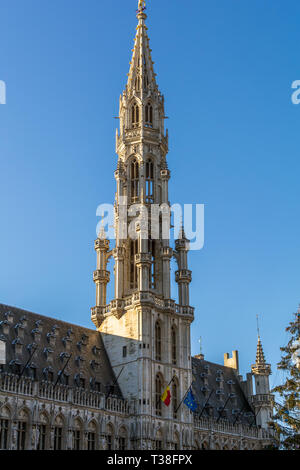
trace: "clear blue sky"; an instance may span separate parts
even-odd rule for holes
[[[206,208],[205,248],[190,255],[193,282],[191,288],[192,303],[196,308],[196,318],[192,328],[193,354],[198,352],[200,334],[207,360],[223,362],[223,353],[239,348],[241,358],[241,370],[244,374],[256,357],[256,313],[262,313],[261,330],[265,352],[274,369],[280,355],[279,347],[288,339],[284,330],[300,300],[299,134],[300,107],[291,104],[291,83],[300,78],[299,45],[300,2],[293,0],[193,0],[186,2],[175,0],[148,0],[148,26],[159,85],[165,95],[170,137],[169,165],[171,170],[170,195],[171,202],[204,203]],[[118,99],[126,80],[136,24],[135,12],[138,0],[2,0],[0,37],[1,49],[0,79],[7,83],[7,105],[0,105],[0,207],[1,211],[0,260],[0,302],[9,304],[91,327],[90,308],[96,302],[92,273],[95,268],[94,242],[97,204],[113,201],[115,189],[113,173],[116,167],[115,133]],[[271,383],[281,378],[275,371]]]

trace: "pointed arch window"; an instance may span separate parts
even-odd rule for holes
[[[8,445],[9,427],[9,420],[7,419],[0,419],[0,449],[2,450],[6,450],[8,449]]]
[[[161,398],[162,392],[162,379],[160,375],[158,373],[156,376],[155,389],[156,393],[155,394],[156,412],[157,417],[162,415],[162,402]]]
[[[148,103],[145,108],[145,121],[146,127],[152,127],[153,125],[153,108],[151,104],[152,103]]]
[[[146,162],[146,202],[149,203],[153,203],[154,201],[154,165],[152,160],[148,159]]]
[[[130,288],[135,290],[138,286],[138,278],[137,267],[135,261],[135,255],[138,254],[138,240],[131,240],[130,243]]]
[[[172,326],[171,333],[171,350],[172,360],[172,364],[175,365],[177,364],[177,334],[176,327],[174,326]]]
[[[132,202],[137,202],[139,197],[139,190],[140,186],[139,181],[139,165],[138,160],[134,159],[131,164],[130,166],[130,170],[131,190],[131,198]]]
[[[140,112],[139,107],[137,103],[135,103],[132,107],[131,111],[132,123],[133,127],[137,127],[139,126],[140,118]]]
[[[155,357],[157,361],[161,361],[162,355],[162,336],[161,325],[159,321],[157,321],[155,325]]]

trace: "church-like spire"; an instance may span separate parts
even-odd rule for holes
[[[145,23],[147,16],[145,12],[146,9],[145,0],[139,0],[137,14],[138,23],[137,28],[137,32],[135,37],[132,58],[130,64],[130,68],[128,76],[127,91],[129,95],[136,94],[140,95],[140,99],[148,95],[149,91],[153,91],[157,88],[153,64],[149,42],[149,38],[147,34],[148,29]]]
[[[252,372],[257,375],[257,374],[262,375],[270,375],[271,371],[271,367],[270,364],[267,364],[265,358],[262,344],[260,336],[258,336],[257,350],[256,355],[256,361],[254,365],[252,365]]]

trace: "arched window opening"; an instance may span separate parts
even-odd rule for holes
[[[178,415],[178,409],[177,411],[178,405],[178,384],[176,380],[174,380],[172,386],[172,398],[173,414],[173,418],[176,419],[177,419]]]
[[[47,450],[48,432],[49,420],[45,414],[40,415],[40,422],[37,428],[38,433],[37,431],[36,441],[38,441],[34,443],[34,447],[38,450]]]
[[[154,165],[151,159],[148,159],[146,163],[146,203],[150,203],[154,202]]]
[[[138,162],[135,158],[131,163],[130,167],[130,171],[131,189],[131,201],[134,202],[138,202],[139,194],[139,186],[140,188],[139,179],[139,166]]]
[[[54,434],[54,450],[62,450],[63,438],[63,419],[59,416],[58,416],[55,421]]]
[[[127,450],[127,433],[125,428],[121,428],[119,432],[118,445],[118,449],[122,451]]]
[[[135,260],[135,255],[138,254],[138,240],[131,240],[130,243],[130,288],[135,290],[138,286],[138,272]]]
[[[153,108],[151,104],[152,103],[148,103],[145,108],[145,123],[146,127],[152,127],[153,125]]]
[[[158,450],[163,450],[163,436],[161,431],[158,431],[156,435],[155,442],[155,449]]]
[[[110,425],[108,425],[107,428],[106,438],[106,442],[107,450],[113,450],[113,439],[114,431],[112,426]]]
[[[92,421],[89,425],[88,430],[88,442],[87,440],[88,446],[88,450],[96,450],[96,439],[97,431],[96,424],[93,422]]]
[[[149,288],[151,289],[155,289],[156,287],[155,265],[155,250],[156,248],[155,241],[150,238],[148,240],[148,252],[150,253],[151,257],[151,265],[149,269]]]
[[[9,422],[10,413],[8,409],[9,408],[4,408],[1,413],[0,422],[0,450],[8,450],[9,446]]]
[[[171,350],[172,360],[172,364],[175,365],[177,364],[177,334],[176,327],[174,326],[172,326],[171,333]]]
[[[75,423],[74,428],[72,432],[72,446],[73,450],[81,450],[81,446],[82,432],[81,424],[79,420],[76,420]]]
[[[161,342],[162,338],[161,331],[161,327],[160,322],[156,322],[155,327],[155,357],[157,361],[161,361],[162,357],[162,353],[161,355],[162,349],[162,344]]]
[[[135,103],[132,107],[132,126],[134,127],[138,127],[140,122],[140,113],[138,104]]]
[[[160,375],[158,374],[157,373],[155,387],[156,392],[155,396],[156,404],[156,412],[157,416],[161,416],[162,414],[162,402],[161,398],[162,394],[162,380]]]
[[[19,414],[19,418],[17,428],[17,450],[26,450],[27,439],[28,427],[28,415],[26,411],[22,410]]]

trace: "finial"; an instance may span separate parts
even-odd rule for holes
[[[202,338],[201,336],[199,340],[200,346],[200,355],[202,355],[202,349],[203,351],[202,344]]]
[[[257,321],[257,328],[258,338],[260,338],[260,334],[259,321],[259,316],[257,313],[256,317]]]
[[[146,1],[144,0],[139,0],[138,5],[138,11],[139,13],[144,11],[146,8]]]
[[[103,240],[106,239],[106,233],[104,227],[104,213],[102,213],[101,218],[101,227],[99,233],[98,238]]]

